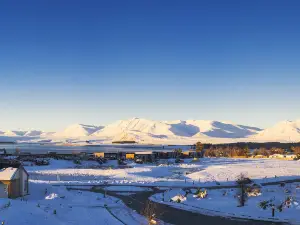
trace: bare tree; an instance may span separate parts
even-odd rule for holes
[[[237,197],[239,202],[239,206],[242,207],[244,206],[247,200],[247,192],[246,194],[247,185],[251,183],[252,182],[245,174],[241,173],[237,178],[236,182],[238,185],[238,190]]]
[[[156,211],[156,208],[154,204],[155,203],[153,203],[149,200],[148,200],[145,205],[144,209],[143,210],[143,215],[147,218],[148,222],[149,225],[151,225],[155,223],[156,213],[155,215]]]
[[[300,146],[294,146],[291,148],[295,155],[297,155],[297,158],[300,158]]]
[[[200,153],[202,156],[202,152],[204,148],[204,146],[201,142],[197,142],[196,145],[196,149],[197,157]]]
[[[176,149],[173,150],[173,151],[175,155],[175,159],[176,158],[180,157],[182,153],[182,149],[180,148]]]
[[[259,155],[263,155],[264,156],[269,157],[270,153],[270,151],[265,148],[261,147],[263,148],[259,148],[258,153]]]
[[[270,150],[270,154],[284,154],[285,153],[284,149],[280,148],[272,147]]]

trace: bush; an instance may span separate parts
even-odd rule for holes
[[[283,154],[281,155],[285,154],[285,150],[281,148],[278,148],[274,147],[270,149],[270,154]]]
[[[293,152],[297,157],[297,159],[300,159],[300,147],[298,146],[294,147],[296,146],[294,146],[291,148]]]
[[[4,208],[9,208],[11,206],[11,202],[9,201],[8,203],[4,205]]]
[[[239,206],[243,207],[245,204],[247,200],[248,195],[247,195],[246,191],[248,187],[247,185],[251,183],[252,183],[251,179],[246,176],[245,174],[241,173],[237,178],[236,182],[238,185],[238,190],[237,197],[239,202]]]
[[[155,220],[156,216],[156,212],[157,210],[155,204],[154,204],[150,201],[148,200],[146,203],[144,208],[142,212],[142,215],[146,217],[149,223],[150,225],[151,223],[151,221]]]
[[[74,162],[74,164],[80,165],[81,163],[81,161],[77,159],[76,159],[72,161]]]
[[[199,189],[198,188],[195,194],[197,198],[202,198],[200,199],[206,198],[208,194],[207,193],[206,189],[203,190],[203,191]]]
[[[254,156],[260,155],[264,156],[269,157],[269,154],[270,156],[271,152],[265,148],[258,148],[260,149],[255,149],[252,154]]]
[[[209,149],[205,151],[204,156],[207,157],[248,157],[250,153],[248,147],[243,148],[236,146],[229,146],[227,147],[212,147]]]
[[[265,210],[271,205],[269,204],[273,201],[268,201],[264,200],[266,201],[262,201],[259,203],[259,207]]]

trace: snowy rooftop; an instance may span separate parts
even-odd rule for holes
[[[153,152],[151,151],[145,151],[141,152],[135,152],[135,154],[142,155],[146,155],[153,154]]]
[[[0,180],[11,180],[13,177],[15,173],[18,169],[19,168],[15,168],[9,167],[8,168],[4,168],[0,170]]]

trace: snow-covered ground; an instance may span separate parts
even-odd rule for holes
[[[241,173],[243,173],[258,183],[262,183],[300,178],[300,161],[291,161],[272,159],[242,159],[220,158],[203,158],[198,162],[194,162],[190,159],[181,164],[175,164],[172,159],[168,163],[162,164],[138,164],[132,163],[128,165],[133,168],[117,169],[113,169],[109,167],[98,169],[76,168],[72,161],[55,160],[51,160],[49,166],[40,167],[38,166],[30,166],[26,167],[30,174],[31,179],[37,182],[51,183],[86,184],[99,184],[106,183],[111,184],[134,185],[134,184],[155,186],[159,185],[164,186],[207,186],[230,185],[235,184],[236,177]],[[109,164],[114,164],[114,161],[110,161]]]
[[[162,193],[156,194],[151,197],[151,200],[154,201],[170,205],[174,207],[190,211],[211,215],[217,215],[227,217],[237,217],[242,218],[263,220],[288,222],[292,224],[300,224],[300,185],[295,183],[296,184],[287,184],[284,188],[278,185],[263,187],[261,189],[261,195],[249,197],[244,207],[240,207],[236,195],[237,197],[238,190],[234,188],[228,189],[207,190],[207,196],[204,198],[199,198],[195,193],[198,191],[195,189],[188,190],[176,189],[172,189]],[[262,201],[270,201],[270,203],[275,205],[275,216],[272,218],[272,207],[269,206],[264,209],[259,206]],[[292,199],[289,206],[284,205],[281,212],[276,208],[289,197],[293,198]]]
[[[176,165],[172,159],[161,164],[142,164],[128,163],[131,168],[119,169],[115,167],[117,161],[108,161],[107,167],[95,168],[98,163],[91,161],[82,161],[80,166],[71,161],[51,159],[49,166],[33,166],[29,163],[25,167],[30,175],[30,195],[25,197],[25,201],[18,199],[13,200],[1,199],[0,204],[1,219],[7,224],[15,225],[24,224],[64,224],[68,225],[79,224],[98,224],[101,217],[101,224],[147,224],[146,219],[125,206],[120,200],[112,197],[105,197],[99,193],[88,192],[93,184],[109,184],[106,190],[119,192],[126,196],[141,191],[147,191],[151,189],[141,186],[161,186],[161,190],[169,188],[200,187],[234,185],[236,177],[242,172],[258,183],[300,178],[300,161],[291,161],[272,159],[240,159],[218,158],[204,158],[195,163],[190,159]],[[210,190],[208,199],[202,200],[195,199],[192,195],[188,195],[186,200],[180,205],[187,204],[184,209],[195,211],[195,207],[203,208],[201,212],[209,214],[211,209],[218,211],[225,208],[225,216],[230,216],[230,212],[242,217],[256,214],[262,217],[269,217],[270,212],[257,209],[257,203],[262,200],[268,200],[275,196],[277,200],[282,200],[285,196],[280,188],[274,187],[270,192],[264,186],[262,196],[250,198],[245,207],[241,208],[236,207],[237,203],[233,196],[235,192],[229,192],[223,197],[223,190]],[[285,210],[290,213],[276,213],[281,219],[292,218],[299,210],[295,204],[292,209]],[[65,186],[53,186],[54,184],[71,185],[83,190],[67,190]],[[168,198],[176,195],[181,192],[177,189],[169,192],[164,197]],[[300,197],[298,188],[296,193],[292,193],[296,200]],[[156,201],[161,201],[161,195],[155,195]],[[21,215],[15,216],[17,211]],[[167,201],[168,204],[175,204]],[[132,187],[136,185],[140,187]]]
[[[41,225],[72,225],[87,224],[91,225],[95,224],[108,224],[112,225],[133,224],[139,225],[148,223],[145,218],[128,208],[118,199],[108,196],[105,197],[101,194],[87,191],[69,190],[61,186],[55,187],[48,184],[34,183],[30,181],[30,195],[22,199],[9,200],[7,199],[1,199],[0,206],[1,223],[3,221],[8,225]]]
[[[103,189],[109,191],[115,191],[130,192],[134,192],[149,191],[153,191],[149,188],[140,187],[130,186],[106,186],[108,187],[104,187]]]

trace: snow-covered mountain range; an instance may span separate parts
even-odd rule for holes
[[[188,144],[200,141],[214,143],[246,141],[253,141],[262,142],[267,141],[296,142],[300,141],[300,120],[294,121],[286,121],[280,122],[273,127],[265,129],[226,122],[203,120],[191,120],[161,121],[157,121],[138,118],[133,118],[126,120],[121,120],[105,126],[98,126],[79,124],[74,124],[59,132],[45,132],[37,130],[23,131],[4,131],[0,132],[0,140],[4,140],[7,137],[16,140],[27,140],[35,141],[48,140],[53,141],[70,139],[76,141],[84,141],[88,140],[97,143],[110,143],[116,141],[135,141],[139,143],[156,144]]]
[[[252,137],[254,140],[263,141],[268,141],[289,142],[300,142],[300,120],[295,120],[297,121],[282,121],[276,124],[272,127],[261,131]]]
[[[53,136],[60,137],[74,138],[79,137],[86,137],[102,129],[104,127],[102,126],[98,126],[79,124],[75,124],[73,125],[72,125],[63,130],[64,131],[54,133]]]

